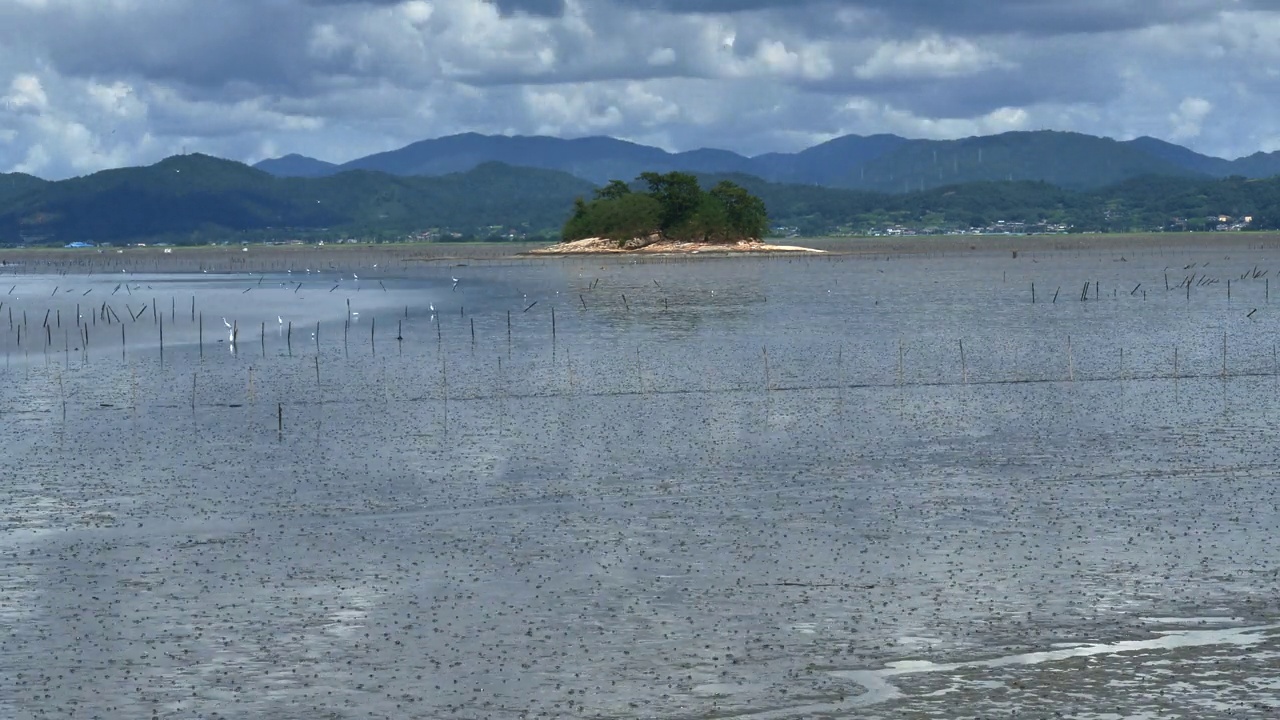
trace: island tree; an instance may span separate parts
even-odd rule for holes
[[[594,199],[589,202],[581,198],[575,201],[573,214],[564,227],[563,236],[566,241],[595,237],[608,239],[623,243],[662,239],[714,243],[761,239],[768,229],[768,217],[764,203],[740,186],[730,181],[722,181],[708,191],[703,191],[694,175],[680,172],[660,173],[646,172],[637,177],[637,185],[647,188],[647,192],[636,192],[625,182],[616,179],[596,190]]]

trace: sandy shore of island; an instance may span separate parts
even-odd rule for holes
[[[525,253],[531,255],[624,254],[708,254],[717,253],[726,254],[749,253],[809,253],[826,254],[825,250],[799,246],[772,244],[759,241],[740,241],[732,243],[704,243],[661,240],[638,247],[623,246],[614,241],[600,238],[587,238],[575,241],[560,243],[547,247],[532,250]]]

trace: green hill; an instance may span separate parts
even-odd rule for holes
[[[1105,187],[1134,177],[1147,175],[1192,176],[1199,173],[1163,158],[1154,156],[1137,147],[1109,139],[1067,132],[1038,131],[1009,133],[950,141],[910,141],[847,172],[832,184],[841,187],[876,190],[884,192],[909,192],[979,181],[991,182],[1040,181],[1075,190]]]
[[[89,176],[42,184],[0,200],[0,242],[124,242],[153,239],[197,241],[241,235],[253,238],[321,233],[401,235],[430,228],[444,228],[466,234],[487,234],[490,226],[517,228],[529,233],[554,234],[568,216],[573,198],[591,192],[593,185],[560,172],[486,164],[467,172],[437,177],[396,177],[372,172],[348,172],[322,178],[278,178],[242,164],[201,155],[172,157],[152,166],[103,171]]]

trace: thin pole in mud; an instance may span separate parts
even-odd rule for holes
[[[1228,277],[1226,286],[1227,294],[1227,300],[1229,304],[1231,301],[1231,279]]]
[[[507,330],[507,337],[509,346],[510,346],[512,337],[511,326],[511,313],[509,309],[507,312],[507,324],[506,322]]]
[[[1264,279],[1265,300],[1269,305],[1269,278]]]
[[[153,316],[153,324],[158,323],[158,314],[156,308],[156,302],[154,296],[151,304],[151,308]]]
[[[626,298],[625,294],[622,294],[622,298],[627,312],[630,312],[629,304]]]
[[[767,347],[762,347],[762,354],[764,374],[764,389],[767,391],[770,387],[770,371],[767,351]]]
[[[278,433],[278,437],[282,439],[283,427],[283,416],[282,403],[278,403],[277,406]]]
[[[1164,283],[1166,291],[1169,291],[1168,274],[1167,269],[1164,273]]]
[[[126,344],[125,327],[122,322],[120,325],[121,332],[122,352],[122,360],[126,358]]]
[[[959,342],[959,348],[962,371],[962,383],[967,384],[967,367],[963,342],[962,338]]]
[[[579,294],[580,299],[583,309],[583,310],[587,310],[587,306],[585,302],[585,300],[582,294]]]
[[[1099,299],[1100,291],[1100,281],[1095,281],[1094,286],[1095,284],[1095,301]]]
[[[266,355],[265,350],[265,321],[262,321],[260,328],[260,340],[262,356],[265,358]]]
[[[371,354],[376,355],[375,335],[376,327],[376,316],[371,319],[371,331],[370,335],[371,347]]]
[[[897,384],[901,386],[904,384],[904,364],[905,352],[903,340],[900,337],[898,345],[899,352],[898,355],[898,373]]]
[[[1189,279],[1186,283],[1186,300],[1188,303],[1190,299],[1191,289],[1191,283]]]
[[[158,322],[159,328],[159,352],[161,365],[163,365],[164,357],[164,344],[163,321],[163,316],[161,315]]]
[[[473,349],[474,349],[476,341],[475,332],[474,317],[470,319],[471,344]]]
[[[1031,300],[1032,304],[1036,304],[1036,299],[1035,286],[1033,281],[1031,284]]]
[[[404,311],[404,317],[406,320],[409,316],[409,310],[408,305],[406,305]]]
[[[556,337],[556,321],[555,310],[553,306],[551,309],[551,331],[553,342],[555,341]]]
[[[1227,334],[1225,330],[1223,333],[1222,354],[1222,364],[1221,375],[1224,380],[1227,376]]]
[[[191,299],[191,319],[193,323],[196,319],[196,299],[194,294]]]
[[[318,357],[320,350],[320,323],[318,320],[316,324],[316,329],[314,334],[315,338],[316,352]]]
[[[320,369],[320,359],[318,353],[314,359],[315,370],[318,392],[321,388]],[[320,397],[320,401],[323,402],[322,394]]]
[[[1073,357],[1071,336],[1068,335],[1067,340],[1068,380],[1072,382],[1074,381],[1074,362]]]
[[[171,295],[171,323],[176,322],[176,298]]]
[[[348,323],[350,322],[351,314],[350,299],[348,298],[346,299],[347,319]]]
[[[292,357],[291,341],[292,321],[289,321],[286,332],[287,346],[288,355]]]
[[[199,317],[198,326],[198,334],[199,354],[202,359],[203,355],[203,314],[201,313]],[[194,297],[193,299],[193,310],[194,308]]]
[[[641,355],[639,347],[638,346],[636,351],[637,365],[637,376],[639,391],[642,395],[645,391],[644,388],[642,368]]]
[[[192,384],[191,401],[191,407],[194,412],[196,405],[196,396],[197,378],[198,372],[193,372]]]
[[[1177,349],[1176,345],[1173,349],[1173,377],[1176,381],[1179,377],[1178,347]]]

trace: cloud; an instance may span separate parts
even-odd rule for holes
[[[170,0],[0,0],[0,171],[21,169],[56,178],[122,164],[151,162],[186,148],[251,161],[272,153],[299,152],[338,162],[428,137],[467,131],[573,136],[604,133],[678,150],[713,145],[751,154],[796,149],[845,133],[950,137],[1015,129],[1056,128],[1120,137],[1149,134],[1186,142],[1198,150],[1233,157],[1278,144],[1280,118],[1280,12],[1262,0],[790,0]]]
[[[1184,140],[1197,137],[1201,133],[1203,124],[1213,108],[1212,103],[1202,98],[1188,97],[1180,103],[1177,110],[1169,115],[1169,120],[1172,127],[1169,137],[1175,140]]]

